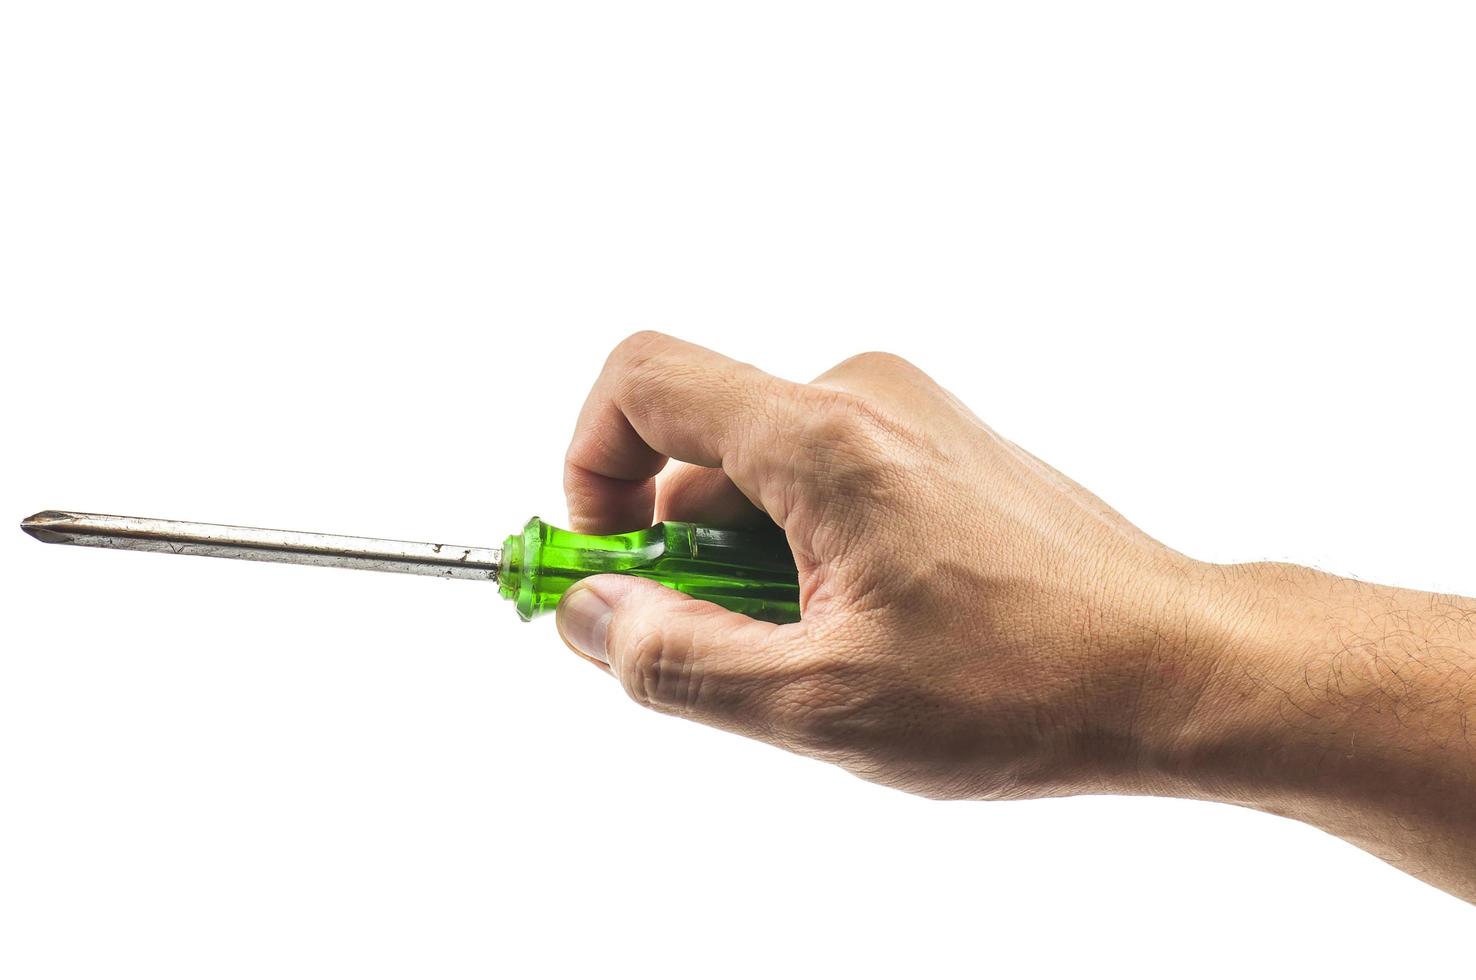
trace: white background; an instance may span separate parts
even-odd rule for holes
[[[0,311],[4,334],[0,516],[67,508],[493,545],[531,514],[561,520],[560,461],[579,403],[609,348],[635,328],[662,328],[798,380],[862,349],[892,349],[927,369],[998,429],[1074,476],[1172,546],[1209,560],[1288,559],[1374,580],[1476,594],[1472,427],[1476,310],[1476,26],[1468,3],[1426,3],[326,3],[6,3],[0,30]],[[1043,973],[1414,975],[1470,968],[1476,911],[1319,832],[1266,815],[1195,803],[1102,797],[993,805],[915,800],[779,751],[638,710],[607,677],[565,652],[548,620],[527,625],[478,583],[43,547],[14,530],[0,533],[0,972],[8,977],[1013,975]]]

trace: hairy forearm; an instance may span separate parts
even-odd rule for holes
[[[1302,820],[1335,834],[1450,892],[1476,902],[1476,600],[1366,584],[1284,564],[1208,568],[1205,579],[1213,583],[1205,621],[1214,640],[1202,644],[1204,671],[1192,687],[1189,702],[1163,729],[1171,734],[1156,760],[1169,792],[1245,805]]]

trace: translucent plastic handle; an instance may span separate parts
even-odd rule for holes
[[[518,615],[525,620],[552,610],[572,583],[593,574],[620,573],[646,577],[693,596],[760,619],[781,623],[799,620],[799,594],[796,569],[782,531],[727,529],[670,521],[643,530],[613,535],[583,535],[546,525],[535,516],[520,533],[505,539],[499,571],[499,587],[502,595],[515,602]]]

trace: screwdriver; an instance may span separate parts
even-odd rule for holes
[[[640,576],[755,618],[781,623],[799,620],[799,593],[795,563],[780,529],[749,530],[670,521],[628,533],[600,535],[578,533],[556,528],[534,517],[499,548],[472,547],[64,511],[47,510],[25,519],[20,528],[45,543],[385,571],[495,582],[524,621],[553,609],[569,586],[592,574],[615,573]]]

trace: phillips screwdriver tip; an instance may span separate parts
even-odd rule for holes
[[[21,529],[36,539],[46,543],[66,543],[70,538],[66,535],[58,532],[56,525],[63,524],[73,519],[73,515],[61,511],[45,510],[26,518],[20,524]]]

